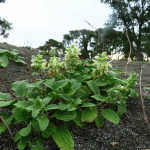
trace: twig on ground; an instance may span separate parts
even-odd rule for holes
[[[140,96],[142,103],[142,108],[144,116],[145,121],[147,124],[150,130],[150,125],[147,118],[144,107],[144,101],[142,96],[141,87],[141,79],[142,73],[142,69],[144,66],[144,64],[141,68],[140,79],[139,83],[140,85]]]
[[[128,60],[127,62],[125,75],[127,75],[127,68],[129,64],[129,62],[131,51],[131,44],[130,40],[128,36],[127,29],[125,27],[126,33],[126,35],[130,45],[130,50]]]
[[[84,21],[86,22],[93,28],[96,30],[97,30],[97,31],[99,34],[101,38],[101,40],[103,44],[103,53],[104,51],[104,42],[102,37],[98,29],[97,29],[91,25],[88,21]],[[97,47],[98,43],[97,41],[96,50],[97,52]],[[98,42],[99,40],[99,35],[98,37]]]
[[[27,71],[29,71],[31,75],[32,80],[33,84],[35,82],[34,79],[34,78],[31,71],[32,71],[31,67],[29,67],[25,54],[22,52],[24,56],[26,64],[27,64]]]
[[[13,139],[14,139],[13,135],[8,125],[5,121],[1,115],[0,118],[4,123],[8,129],[10,134],[12,138]]]

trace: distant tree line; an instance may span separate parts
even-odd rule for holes
[[[150,58],[150,0],[125,0],[127,1],[121,0],[100,0],[100,2],[109,5],[113,9],[113,13],[109,16],[109,20],[105,23],[105,27],[98,29],[101,34],[103,38],[104,44],[104,51],[109,55],[113,51],[120,51],[124,52],[125,56],[128,57],[130,49],[130,45],[126,35],[126,30],[130,40],[132,52],[131,53],[131,58],[136,57],[138,61],[142,61],[142,54],[145,53]],[[69,31],[69,33],[63,35],[62,43],[50,38],[44,45],[39,47],[40,50],[45,49],[49,46],[58,50],[61,49],[64,51],[66,47],[68,47],[73,44],[80,49],[82,54],[80,57],[84,59],[95,56],[97,53],[101,53],[103,50],[103,44],[98,34],[97,30],[93,31],[84,29],[78,30]],[[0,18],[0,35],[3,35],[4,37],[8,37],[8,33],[5,31],[12,29],[11,24],[4,19]],[[0,0],[0,3],[4,3],[6,0]]]

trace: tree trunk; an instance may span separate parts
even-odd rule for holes
[[[137,61],[142,61],[142,59],[141,48],[138,44],[137,47],[137,51],[134,50],[135,55],[137,59]]]
[[[141,55],[142,57],[141,53],[141,49],[142,48],[138,47],[137,56],[137,61],[142,61],[142,58]]]

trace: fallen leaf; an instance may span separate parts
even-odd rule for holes
[[[119,145],[119,142],[111,142],[110,145],[112,145],[114,148],[115,145]]]

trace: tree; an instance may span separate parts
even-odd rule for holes
[[[63,43],[61,42],[59,42],[53,39],[48,39],[50,40],[46,41],[45,46],[49,46],[48,45],[53,48],[58,49],[65,49]]]
[[[81,52],[81,58],[85,59],[88,58],[89,58],[90,46],[91,41],[92,43],[92,38],[94,38],[95,34],[94,36],[94,31],[86,30],[87,29],[83,29],[81,30],[69,31],[69,34],[65,34],[63,38],[63,43],[67,43],[69,47],[70,44],[74,44],[75,45],[79,48],[80,48]]]
[[[44,46],[39,46],[39,49],[42,50],[48,50],[48,54],[51,50],[51,48],[56,49],[56,55],[58,55],[58,51],[62,49],[64,54],[65,48],[62,42],[59,42],[53,39],[48,39],[50,40],[46,41]]]
[[[5,38],[7,38],[9,34],[10,33],[6,33],[7,30],[11,30],[12,29],[12,25],[11,27],[12,23],[10,23],[6,20],[5,19],[0,17],[0,35],[1,35]],[[0,0],[0,3],[5,3],[5,0]]]
[[[73,40],[72,36],[71,36],[68,34],[64,34],[63,37],[63,43],[65,46],[69,46],[70,45],[72,40]]]
[[[150,33],[150,1],[148,0],[100,0],[101,3],[107,4],[113,9],[113,13],[110,17],[109,21],[106,24],[106,26],[110,26],[115,29],[116,28],[122,29],[125,28],[127,29],[129,38],[131,42],[131,45],[132,49],[136,56],[138,61],[141,61],[142,57],[142,53],[143,49],[142,48],[143,38],[142,38],[145,31],[148,31],[146,32]]]

